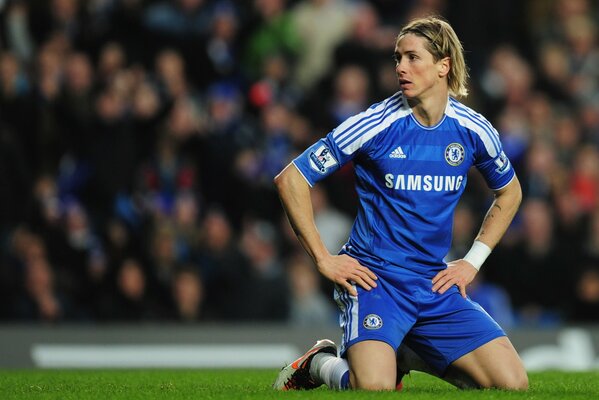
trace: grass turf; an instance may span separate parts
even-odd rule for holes
[[[0,370],[0,399],[151,399],[258,399],[262,400],[277,399],[395,399],[399,398],[444,400],[492,399],[586,399],[599,399],[599,372],[582,372],[578,373],[548,372],[530,374],[531,389],[526,392],[510,392],[495,390],[473,391],[460,391],[440,380],[417,372],[405,378],[403,392],[361,392],[358,397],[356,391],[336,392],[323,387],[309,392],[276,392],[269,387],[278,373],[273,370],[149,370]]]

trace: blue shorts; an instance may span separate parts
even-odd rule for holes
[[[344,358],[348,348],[356,343],[367,340],[376,340],[386,342],[396,351],[403,341],[441,375],[453,361],[505,333],[502,329],[479,304],[469,299],[464,299],[456,286],[442,294],[432,292],[432,282],[430,278],[396,266],[375,267],[367,265],[378,276],[377,287],[368,291],[357,286],[358,296],[351,296],[343,287],[337,286],[335,290],[335,299],[340,309],[340,324],[343,331],[341,354]]]

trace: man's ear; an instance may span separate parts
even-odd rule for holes
[[[438,61],[438,69],[439,77],[444,77],[448,75],[450,71],[451,67],[451,61],[450,57],[446,57]]]

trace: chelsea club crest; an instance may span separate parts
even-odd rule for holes
[[[452,166],[456,166],[460,165],[463,161],[465,157],[465,153],[464,149],[462,145],[458,143],[451,143],[446,147],[445,152],[445,158],[448,164]]]
[[[379,316],[375,314],[369,314],[364,318],[363,322],[363,326],[367,329],[373,330],[382,328],[383,323],[382,318]]]

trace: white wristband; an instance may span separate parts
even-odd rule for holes
[[[473,245],[467,254],[462,259],[472,264],[478,271],[480,268],[492,251],[490,247],[480,241],[474,241]]]

